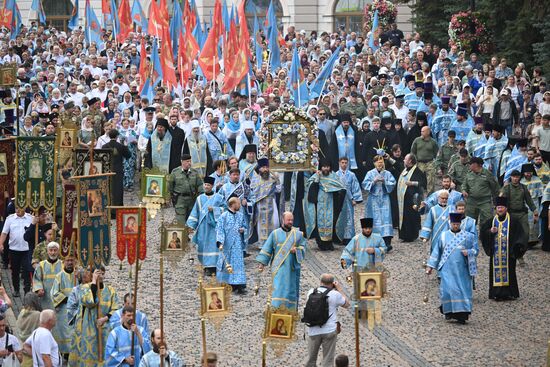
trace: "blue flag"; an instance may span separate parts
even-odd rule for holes
[[[174,1],[174,7],[173,16],[170,23],[170,27],[169,32],[172,43],[173,53],[174,57],[178,56],[177,55],[179,39],[179,35],[180,31],[183,27],[183,20],[182,22],[183,13],[179,1]]]
[[[154,93],[153,91],[154,87],[151,84],[150,78],[147,78],[141,91],[140,96],[143,97],[147,97],[149,101],[152,101],[154,97]]]
[[[154,37],[153,43],[153,47],[151,55],[153,73],[152,78],[152,84],[153,88],[157,86],[161,81],[163,78],[163,73],[160,59],[158,49],[158,39]]]
[[[89,0],[87,0],[85,10],[86,26],[85,30],[86,38],[88,45],[94,42],[99,46],[104,45],[101,37],[101,26],[99,21],[95,13],[91,7]]]
[[[263,50],[262,46],[258,41],[259,38],[258,33],[260,32],[258,20],[256,14],[254,14],[254,42],[255,48],[256,64],[257,68],[261,68],[261,67],[263,60]]]
[[[40,24],[46,24],[46,15],[41,0],[33,0],[32,4],[31,5],[31,10],[35,11],[37,14]]]
[[[115,36],[115,38],[120,29],[119,21],[118,16],[118,12],[116,2],[116,0],[111,0],[111,19],[113,23],[113,32]]]
[[[223,0],[222,7],[222,19],[225,31],[228,32],[230,27],[230,21],[228,9],[226,0]]]
[[[270,57],[270,62],[271,68],[269,69],[275,70],[281,66],[280,54],[280,50],[278,40],[278,34],[277,21],[274,8],[273,1],[272,0],[268,9],[267,15],[268,25],[268,33]]]
[[[378,10],[375,10],[372,28],[371,31],[368,44],[370,48],[374,51],[376,51],[379,47],[374,43],[378,41],[378,36],[375,41],[375,37],[376,32],[377,34],[379,20],[378,15]]]
[[[131,12],[132,21],[142,28],[142,32],[146,33],[147,35],[148,31],[148,22],[147,18],[146,18],[139,0],[134,0],[132,7]]]
[[[20,32],[23,24],[21,14],[17,5],[14,2],[13,9],[13,28],[11,32],[10,39],[10,40],[14,40]]]
[[[341,50],[341,46],[339,46],[327,61],[324,67],[319,74],[315,80],[312,84],[310,91],[310,98],[317,98],[322,94],[325,83],[330,77],[337,61]]]
[[[289,75],[289,79],[288,86],[292,94],[293,98],[295,102],[295,106],[300,107],[306,103],[310,100],[309,94],[306,82],[303,77],[303,72],[298,54],[297,46],[295,43],[291,67]]]
[[[68,24],[68,28],[72,30],[78,27],[79,19],[79,0],[75,0],[71,14],[71,18],[69,20]]]

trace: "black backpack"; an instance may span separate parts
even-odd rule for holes
[[[324,292],[319,292],[317,287],[313,291],[309,296],[304,309],[304,317],[300,320],[309,327],[316,326],[323,326],[330,318],[329,312],[328,293],[332,290],[327,288]]]

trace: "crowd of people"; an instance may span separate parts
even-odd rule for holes
[[[477,275],[478,239],[490,260],[489,297],[498,301],[519,298],[516,263],[522,264],[525,253],[541,244],[544,251],[550,251],[548,211],[550,204],[550,95],[541,68],[528,69],[520,63],[511,69],[506,59],[491,55],[467,54],[453,46],[425,44],[418,33],[404,35],[394,24],[382,34],[380,48],[374,50],[364,43],[366,35],[353,32],[297,32],[292,25],[284,33],[280,68],[270,67],[266,36],[262,35],[262,60],[254,60],[249,90],[222,94],[219,84],[201,78],[195,62],[192,77],[174,91],[158,85],[151,99],[141,95],[140,50],[147,50],[150,63],[153,38],[133,31],[124,43],[114,42],[110,31],[103,31],[104,47],[86,43],[82,27],[66,32],[32,23],[11,39],[7,30],[0,33],[0,64],[17,63],[17,87],[1,92],[0,124],[2,136],[55,136],[64,123],[78,126],[76,147],[113,151],[111,205],[122,206],[125,196],[137,195],[136,184],[143,166],[166,174],[169,191],[177,220],[190,229],[204,273],[232,286],[236,295],[246,295],[247,275],[244,259],[255,253],[259,272],[270,266],[274,282],[271,305],[298,311],[301,266],[314,239],[320,251],[333,251],[343,245],[341,256],[335,255],[335,266],[367,269],[383,261],[395,246],[394,236],[404,243],[426,243],[426,273],[436,270],[440,278],[441,314],[464,325],[472,311],[472,278]],[[106,366],[158,366],[162,356],[173,366],[185,366],[182,358],[168,348],[158,329],[149,328],[146,315],[133,307],[132,294],[125,295],[121,306],[116,289],[104,282],[105,267],[90,271],[79,268],[77,257],[59,258],[57,214],[42,210],[34,217],[11,201],[7,205],[0,242],[4,267],[11,267],[14,297],[21,297],[20,284],[23,276],[24,306],[14,326],[17,337],[6,334],[6,347],[0,336],[0,355],[39,366],[59,366],[62,358],[72,366],[91,367],[103,360]],[[275,111],[297,103],[288,89],[293,47],[297,49],[307,85],[311,87],[333,53],[341,51],[320,96],[302,107],[318,130],[319,169],[308,172],[274,172],[260,150],[259,130]],[[318,350],[323,348],[323,367],[333,366],[338,330],[337,307],[349,307],[349,299],[332,274],[323,274],[320,286],[307,293],[328,292],[331,315],[325,323],[308,327],[308,367],[316,366]],[[59,196],[71,181],[73,160],[59,161]],[[218,357],[211,352],[205,356],[209,366],[216,366]],[[8,295],[2,290],[4,310],[11,305]],[[337,357],[336,366],[348,365],[345,356]]]

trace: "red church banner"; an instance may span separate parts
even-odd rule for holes
[[[116,221],[117,225],[117,257],[122,261],[124,260],[126,255],[130,265],[136,261],[138,234],[140,238],[139,255],[139,260],[144,260],[146,257],[146,208],[141,208],[141,219],[139,213],[139,208],[135,207],[136,208],[125,208],[117,209]]]

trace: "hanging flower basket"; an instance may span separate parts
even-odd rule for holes
[[[366,31],[372,30],[374,15],[375,11],[378,10],[379,27],[383,29],[387,29],[390,24],[395,23],[397,15],[397,7],[392,2],[384,0],[375,0],[371,3],[366,5],[364,11],[364,19]]]
[[[492,36],[485,23],[479,17],[479,13],[473,13],[470,11],[465,11],[454,14],[451,18],[449,25],[448,33],[450,38],[449,43],[450,46],[455,45],[461,50],[465,51],[467,53],[478,52],[483,54],[490,53],[493,48]]]

